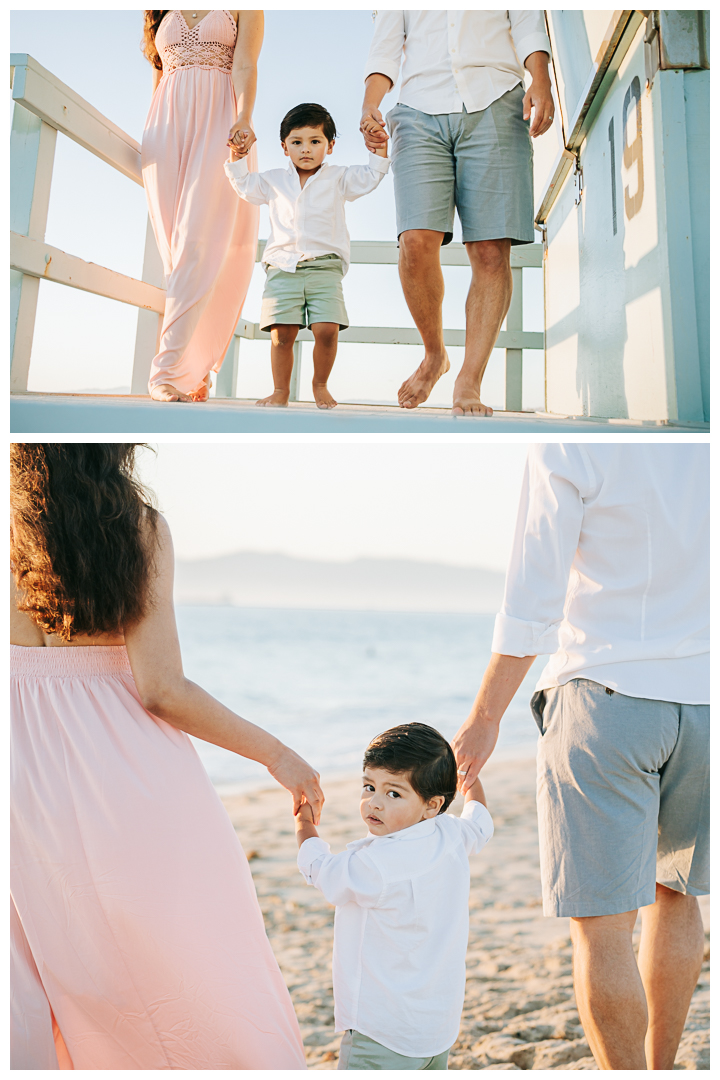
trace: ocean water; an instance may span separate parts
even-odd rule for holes
[[[360,773],[363,750],[376,734],[399,723],[417,721],[428,723],[450,739],[467,716],[489,658],[494,618],[486,615],[462,614],[253,609],[222,607],[179,606],[177,614],[185,674],[243,717],[270,731],[308,760],[325,778]],[[534,756],[537,733],[528,704],[541,662],[536,661],[502,721],[496,754],[500,756]],[[212,782],[223,792],[267,786],[269,778],[264,767],[216,746],[194,740]]]

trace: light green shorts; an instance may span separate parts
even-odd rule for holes
[[[298,263],[295,273],[290,273],[275,267],[268,267],[267,278],[262,300],[260,330],[267,331],[274,325],[311,326],[315,323],[337,323],[341,330],[347,328],[349,322],[342,291],[343,263],[339,257],[333,254]]]
[[[341,1070],[447,1070],[449,1050],[433,1057],[417,1058],[407,1057],[396,1053],[355,1030],[349,1030],[344,1033],[341,1043],[337,1068]]]

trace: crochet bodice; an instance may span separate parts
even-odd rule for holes
[[[156,34],[155,44],[163,65],[163,75],[182,67],[190,66],[231,72],[237,32],[236,24],[230,12],[225,10],[213,10],[191,29],[179,10],[173,10],[164,18]]]

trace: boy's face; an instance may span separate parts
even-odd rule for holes
[[[297,169],[305,171],[318,170],[326,155],[331,154],[334,146],[334,141],[329,142],[323,131],[322,127],[303,127],[292,130],[282,144],[284,149],[285,155],[289,157]]]
[[[367,767],[363,774],[363,787],[360,806],[361,815],[371,834],[381,836],[407,828],[424,819],[435,817],[444,801],[442,796],[435,796],[427,802],[411,786],[407,773],[392,773],[384,769]]]

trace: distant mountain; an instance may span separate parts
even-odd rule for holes
[[[175,600],[182,604],[215,604],[248,607],[365,610],[465,612],[494,613],[499,610],[503,597],[504,575],[495,571],[408,560],[363,558],[341,563],[318,561],[273,554],[241,552],[232,555],[176,563]]]

